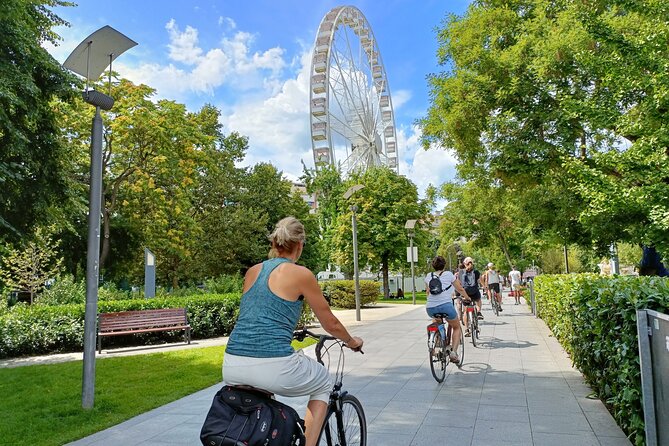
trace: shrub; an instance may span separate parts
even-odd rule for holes
[[[66,275],[60,277],[49,287],[42,292],[36,299],[35,303],[42,305],[56,305],[83,304],[86,300],[86,286],[84,281],[75,282],[73,275]]]
[[[534,283],[538,314],[546,323],[571,357],[574,364],[583,374],[589,384],[607,405],[618,423],[636,445],[642,445],[645,441],[636,318],[636,309],[648,309],[666,313],[669,309],[669,279],[656,277],[602,276],[591,274],[571,275],[541,275],[536,277]]]
[[[58,306],[36,305],[31,306],[17,305],[11,308],[6,314],[0,315],[0,357],[10,357],[83,350],[83,342],[85,303]],[[239,306],[239,293],[222,295],[201,295],[177,298],[157,299],[139,299],[112,301],[99,301],[98,312],[111,312],[148,309],[186,307],[194,339],[228,335],[232,329],[237,318]],[[180,338],[181,333],[157,332],[156,333],[109,337],[105,339],[104,346],[133,345],[170,341]]]
[[[243,277],[238,275],[222,275],[216,278],[205,280],[204,285],[204,289],[206,293],[214,293],[218,294],[231,293],[241,293],[243,286]]]
[[[324,294],[329,300],[331,306],[338,308],[352,309],[356,307],[355,302],[355,284],[353,280],[333,280],[324,282],[321,285]],[[379,296],[379,287],[378,282],[366,280],[360,280],[360,296],[361,306],[367,305],[375,303]]]

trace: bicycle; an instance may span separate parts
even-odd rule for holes
[[[494,289],[490,289],[491,303],[492,309],[495,315],[498,316],[501,310],[501,306],[497,299],[497,293]]]
[[[478,320],[479,313],[475,302],[471,301],[467,303],[463,301],[463,305],[464,309],[468,314],[467,321],[467,328],[471,336],[472,343],[475,348],[477,345],[477,340],[479,339],[480,331]]]
[[[362,405],[357,398],[343,389],[344,343],[332,336],[316,334],[304,329],[294,332],[293,337],[300,342],[307,336],[318,340],[315,351],[317,361],[327,367],[323,360],[323,354],[329,355],[330,349],[339,347],[339,354],[333,388],[330,394],[327,412],[319,437],[318,445],[327,446],[367,446],[367,428],[366,419]],[[334,341],[326,347],[325,342]]]
[[[440,383],[444,381],[446,368],[450,362],[452,327],[447,323],[446,314],[438,313],[432,318],[441,320],[441,323],[437,322],[433,322],[427,326],[429,356],[431,372],[436,381]],[[458,368],[461,368],[464,361],[464,337],[461,329],[461,335]],[[442,337],[442,331],[438,328],[443,325],[448,328],[445,330],[446,336],[444,340]]]

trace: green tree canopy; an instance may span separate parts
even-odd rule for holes
[[[65,193],[66,186],[62,168],[67,159],[58,140],[59,124],[49,103],[53,98],[70,98],[75,91],[73,85],[75,81],[41,45],[46,42],[57,44],[58,37],[51,29],[67,24],[49,9],[55,6],[67,6],[72,4],[59,0],[5,0],[0,9],[0,185],[0,238],[15,241],[34,224],[47,221],[50,213]]]

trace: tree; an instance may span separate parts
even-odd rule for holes
[[[588,247],[594,243],[600,251],[616,240],[655,242],[664,246],[669,242],[669,162],[669,130],[662,123],[667,121],[669,110],[666,100],[669,84],[665,71],[669,57],[668,3],[654,0],[581,2],[542,0],[487,0],[473,3],[463,17],[450,16],[439,33],[439,61],[452,65],[451,70],[430,76],[432,104],[422,123],[425,145],[436,143],[454,150],[460,161],[459,172],[464,180],[475,178],[480,171],[500,180],[503,186],[517,188],[542,199],[555,208],[553,213],[543,213],[535,226],[544,228],[555,236],[561,226],[571,228],[559,234],[564,243],[575,242]]]
[[[344,185],[343,191],[355,184],[361,184],[365,187],[357,192],[346,202],[341,196],[339,208],[343,211],[337,218],[333,241],[336,251],[334,257],[340,265],[352,265],[352,238],[350,205],[357,205],[358,247],[360,263],[381,268],[385,298],[389,296],[388,272],[390,268],[403,264],[406,260],[407,233],[404,227],[407,220],[414,219],[421,221],[416,227],[415,236],[416,244],[426,246],[429,235],[426,229],[430,227],[429,203],[424,200],[419,200],[416,186],[406,178],[385,167],[375,167],[361,173],[354,174]]]
[[[29,292],[31,305],[33,302],[35,294],[43,289],[48,279],[54,279],[61,271],[62,259],[58,255],[59,242],[53,242],[54,227],[47,228],[37,227],[33,239],[20,249],[10,249],[6,256],[2,259],[3,267],[0,271],[0,278],[10,290]]]
[[[156,254],[161,266],[158,272],[175,287],[182,277],[190,275],[194,245],[200,230],[193,211],[193,203],[203,169],[207,162],[208,147],[215,146],[218,137],[216,124],[217,114],[211,112],[211,107],[205,106],[201,113],[191,113],[181,104],[166,100],[152,101],[155,90],[145,85],[136,85],[123,78],[112,83],[112,95],[116,101],[114,108],[102,115],[105,126],[103,160],[103,212],[100,266],[114,275],[134,269],[137,276],[144,245],[150,247]],[[70,173],[81,185],[79,192],[83,198],[88,180],[89,161],[84,155],[90,142],[90,118],[87,106],[79,100],[72,104],[55,104],[63,124],[65,141],[79,156],[73,156],[74,164]],[[111,267],[106,267],[111,257]]]
[[[46,42],[56,44],[59,38],[51,28],[68,24],[48,9],[57,6],[70,6],[71,3],[58,0],[5,0],[0,9],[0,103],[0,185],[2,189],[0,196],[0,238],[15,242],[36,223],[48,221],[50,211],[66,194],[66,184],[62,175],[63,165],[67,159],[57,138],[59,130],[58,121],[49,104],[53,98],[68,99],[75,91],[71,86],[77,81],[40,45]]]
[[[307,192],[315,195],[318,202],[318,210],[316,215],[321,232],[322,238],[319,242],[321,255],[320,264],[323,269],[334,262],[333,254],[334,250],[333,239],[336,222],[344,208],[339,207],[346,204],[341,203],[341,198],[346,191],[342,177],[341,172],[338,167],[330,165],[326,165],[318,170],[308,170],[305,165],[303,175],[301,179],[305,182]]]

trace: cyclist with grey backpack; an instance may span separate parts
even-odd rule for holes
[[[450,361],[456,364],[461,360],[456,353],[461,339],[461,328],[459,318],[453,303],[453,292],[455,288],[462,296],[466,298],[467,294],[457,278],[449,271],[445,270],[446,262],[442,256],[436,256],[431,263],[435,271],[426,275],[425,280],[427,291],[426,313],[431,317],[437,314],[447,314],[446,320],[453,331],[452,340],[452,348],[450,354]]]

